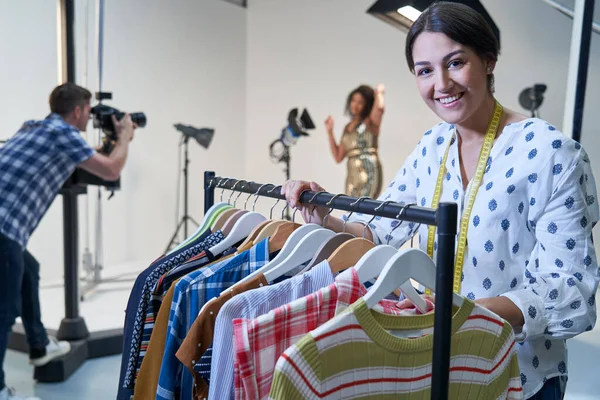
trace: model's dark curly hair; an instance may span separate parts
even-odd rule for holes
[[[350,111],[350,104],[353,96],[357,93],[363,97],[365,101],[365,106],[360,116],[362,120],[366,119],[370,114],[374,104],[375,97],[375,93],[373,88],[367,85],[361,85],[348,94],[345,110],[346,114],[353,116]]]

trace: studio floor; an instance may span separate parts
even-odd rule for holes
[[[107,400],[116,398],[120,364],[120,355],[101,358],[88,361],[65,382],[54,384],[35,383],[32,378],[34,369],[28,364],[27,355],[19,352],[8,351],[5,363],[6,380],[8,385],[15,388],[22,395],[35,395],[44,400]],[[600,379],[598,379],[598,360],[600,360],[600,324],[593,330],[568,341],[570,371],[566,400],[579,400],[598,399],[600,391]],[[118,328],[122,326],[125,308],[133,281],[126,280],[119,282],[103,283],[87,295],[85,301],[81,303],[81,315],[86,319],[88,330],[93,331]],[[48,283],[41,288],[41,297],[44,319],[47,328],[57,329],[63,314],[63,296],[61,287]],[[144,263],[128,263],[104,270],[104,277],[135,277],[137,272],[144,268]]]

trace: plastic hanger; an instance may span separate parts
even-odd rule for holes
[[[250,234],[246,239],[238,248],[237,252],[239,253],[243,249],[249,248],[251,246],[255,243],[259,242],[255,240],[260,233],[268,224],[272,222],[272,220],[266,220],[259,224]],[[262,184],[259,188],[255,194],[256,197],[252,206],[252,210],[254,213],[257,200],[258,200],[259,194],[263,187],[270,185],[274,186],[270,184]],[[252,194],[246,199],[244,205],[244,209],[246,209],[246,205]]]
[[[214,255],[217,255],[222,253],[229,248],[233,246],[247,237],[257,225],[266,220],[264,216],[256,212],[249,212],[242,216],[234,225],[228,236],[222,241],[208,250]]]
[[[330,238],[324,242],[316,252],[313,258],[309,263],[299,274],[309,271],[313,267],[318,264],[325,260],[343,243],[355,237],[350,234],[342,232],[335,234]],[[338,197],[342,196],[341,193],[333,196],[331,200],[325,205],[330,207],[333,201]],[[327,219],[333,210],[333,206],[323,220],[322,226],[325,227]]]
[[[392,246],[386,245],[381,245],[373,248],[366,253],[358,262],[354,267],[361,283],[364,283],[374,278],[380,277],[385,266],[390,259],[398,253],[398,250]],[[427,304],[424,298],[420,296],[411,283],[409,278],[409,280],[397,285],[407,298],[411,300],[414,305],[423,313],[427,313]]]
[[[354,238],[354,236],[350,234],[346,233],[338,233],[333,235],[330,239],[326,240],[316,252],[313,258],[307,266],[300,273],[308,271],[332,255],[333,252],[341,245],[345,242],[349,240]]]
[[[260,273],[264,273],[270,270],[287,258],[298,244],[308,233],[321,228],[319,224],[310,223],[303,225],[294,224],[295,223],[291,222],[292,225],[296,225],[298,226],[289,236],[282,247],[279,253],[270,261],[261,268],[255,271],[244,278],[237,282],[234,286],[252,279]],[[271,238],[269,241],[269,251],[272,252],[271,243]],[[321,192],[314,195],[312,200],[319,194],[325,192]],[[221,294],[225,293],[227,291],[223,291]],[[293,219],[294,219],[295,213],[294,211]]]
[[[214,204],[207,210],[201,223],[194,233],[187,238],[174,248],[167,253],[170,254],[182,248],[188,244],[195,240],[208,230],[213,224],[216,218],[223,212],[231,207],[227,202],[221,202]],[[209,185],[212,185],[214,178],[210,181]],[[219,184],[226,179],[221,179],[218,184]]]
[[[419,249],[409,248],[411,249],[400,250],[388,260],[383,269],[376,282],[363,298],[369,308],[372,308],[398,287],[412,278],[427,288],[435,292],[436,267],[433,261],[426,253]],[[453,304],[460,307],[463,303],[463,298],[457,294],[453,292]]]
[[[215,220],[211,226],[211,231],[215,232],[221,229],[225,224],[229,218],[233,215],[235,211],[240,211],[232,207],[221,214]],[[222,188],[220,197],[220,201],[223,202],[223,195],[226,188]],[[233,190],[240,181],[236,181],[232,188]],[[226,184],[231,178],[226,178],[224,183]],[[219,186],[220,186],[222,182],[219,182]],[[230,204],[229,200],[227,203]],[[231,195],[230,198],[231,200]]]
[[[226,237],[231,231],[235,223],[240,219],[242,215],[243,215],[249,212],[245,209],[239,210],[230,216],[225,223],[221,229],[221,230]],[[242,193],[241,190],[233,202],[233,208],[236,209],[236,204],[238,200]],[[230,196],[228,202],[231,203],[231,198],[234,192],[232,192]],[[234,189],[238,182],[243,182],[248,183],[245,181],[238,181],[232,189]],[[243,189],[247,185],[243,184],[240,189]]]
[[[334,273],[340,272],[355,265],[366,252],[376,246],[373,242],[366,239],[364,237],[367,227],[365,226],[362,238],[354,238],[347,241],[335,250],[328,260],[331,270]],[[362,201],[370,197],[364,196],[355,201],[351,206],[357,206]],[[345,232],[345,226],[348,219],[349,219],[353,212],[351,212],[346,220],[344,220],[343,228],[343,232]]]
[[[328,229],[320,228],[306,234],[298,243],[289,255],[281,262],[269,270],[262,271],[267,282],[271,282],[298,267],[312,258],[321,245],[327,240],[336,234]]]

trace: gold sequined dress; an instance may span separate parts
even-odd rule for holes
[[[378,137],[372,132],[367,129],[364,123],[357,126],[353,131],[345,132],[342,137],[341,144],[346,151],[347,163],[346,194],[355,197],[367,196],[374,199],[378,197],[381,191],[382,177],[382,170],[380,161],[378,155]]]

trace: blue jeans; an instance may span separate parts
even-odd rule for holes
[[[558,376],[549,379],[545,382],[541,389],[534,395],[527,400],[562,400],[564,397],[566,388],[567,380],[567,376]]]
[[[45,348],[49,341],[41,319],[39,295],[39,263],[27,250],[23,250],[19,244],[0,234],[0,390],[5,387],[3,364],[10,334],[16,318],[21,316],[31,354],[44,356]]]

